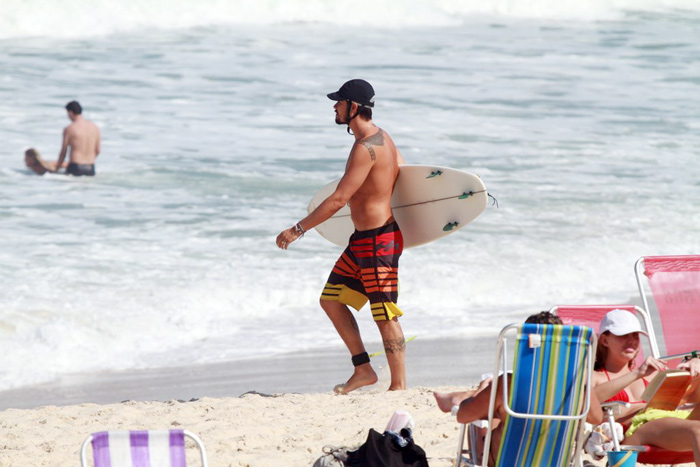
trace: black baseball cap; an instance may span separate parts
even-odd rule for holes
[[[345,82],[338,91],[328,94],[328,98],[335,101],[348,100],[355,102],[363,106],[369,107],[373,107],[375,96],[373,87],[366,81],[361,79],[355,79]]]

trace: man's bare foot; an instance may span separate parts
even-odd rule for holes
[[[406,389],[405,385],[403,385],[399,387],[390,386],[388,390],[389,391],[395,391],[402,390],[406,390]]]
[[[437,402],[438,406],[440,410],[446,413],[450,413],[453,406],[458,405],[465,399],[474,395],[477,391],[464,391],[460,392],[444,393],[434,392],[433,394]]]
[[[346,383],[335,386],[334,391],[337,394],[346,394],[361,387],[375,384],[379,379],[369,363],[364,364],[356,367],[353,374]]]

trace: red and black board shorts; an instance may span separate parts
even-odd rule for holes
[[[322,300],[338,301],[359,310],[369,301],[374,321],[390,320],[403,314],[396,304],[399,290],[398,277],[399,259],[403,250],[403,238],[397,222],[392,222],[381,227],[365,231],[356,231],[350,236],[349,244],[334,266],[321,295]]]

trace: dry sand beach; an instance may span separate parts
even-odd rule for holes
[[[211,466],[309,466],[322,454],[323,445],[352,446],[362,444],[370,427],[382,432],[394,410],[403,409],[411,412],[416,424],[414,436],[417,443],[427,451],[431,465],[450,465],[449,458],[456,445],[457,425],[451,417],[437,410],[430,388],[415,388],[405,392],[387,393],[363,391],[347,396],[338,396],[330,393],[316,394],[284,394],[272,396],[249,394],[234,398],[205,398],[189,402],[128,402],[104,405],[89,404],[61,407],[52,406],[29,410],[7,410],[0,414],[0,428],[5,434],[0,453],[0,466],[43,466],[76,465],[81,443],[88,434],[105,429],[185,428],[197,434],[205,444]],[[197,457],[193,447],[190,453]]]
[[[407,410],[415,420],[414,439],[426,452],[431,466],[450,466],[456,447],[458,426],[452,417],[439,411],[431,392],[461,390],[480,379],[480,373],[492,370],[495,337],[436,340],[417,340],[409,344],[408,376],[415,383],[408,391],[385,393],[389,376],[381,357],[377,361],[381,381],[376,385],[346,396],[333,395],[329,389],[347,373],[341,349],[292,354],[287,356],[221,365],[171,369],[158,372],[128,372],[66,378],[60,382],[22,390],[0,393],[0,463],[1,467],[73,466],[78,464],[81,443],[91,433],[104,430],[182,428],[197,434],[205,444],[211,467],[248,466],[310,466],[322,453],[323,445],[358,446],[364,441],[370,428],[383,431],[394,410]],[[192,446],[187,455],[196,460],[196,449]]]
[[[5,434],[0,453],[0,466],[61,466],[76,465],[81,443],[88,434],[105,429],[185,428],[197,434],[205,443],[211,467],[240,466],[309,466],[320,456],[324,445],[355,446],[364,442],[370,427],[382,432],[394,410],[401,409],[410,412],[415,421],[414,440],[426,451],[431,466],[449,466],[456,446],[457,425],[452,417],[439,411],[432,395],[432,388],[419,387],[403,392],[384,393],[377,390],[362,391],[346,396],[338,396],[330,393],[316,394],[284,394],[271,396],[250,394],[235,398],[205,398],[189,402],[128,402],[104,405],[88,404],[60,407],[52,406],[29,410],[9,409],[0,414],[0,428]],[[193,446],[188,455],[196,459],[196,451]],[[443,386],[441,390],[458,389]]]
[[[231,398],[208,398],[187,402],[127,402],[107,405],[85,404],[61,407],[51,406],[28,410],[8,409],[0,414],[0,429],[3,433],[0,451],[0,466],[73,466],[78,464],[80,445],[89,433],[107,429],[184,428],[196,433],[205,443],[211,467],[254,466],[310,466],[321,454],[323,445],[354,446],[363,443],[369,429],[383,430],[394,410],[403,409],[410,412],[415,422],[414,439],[426,452],[431,466],[449,466],[456,447],[458,428],[453,418],[437,409],[432,393],[434,389],[449,391],[457,387],[426,388],[420,387],[403,392],[385,393],[378,390],[361,391],[347,396],[338,396],[330,393],[314,394],[283,394],[271,396],[252,394]],[[192,446],[188,451],[188,459],[197,460],[197,450]],[[603,462],[595,462],[591,465],[604,466]]]

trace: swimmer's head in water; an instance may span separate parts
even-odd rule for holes
[[[71,101],[65,107],[67,111],[71,112],[76,115],[80,115],[82,112],[82,108],[80,104],[76,101]]]

